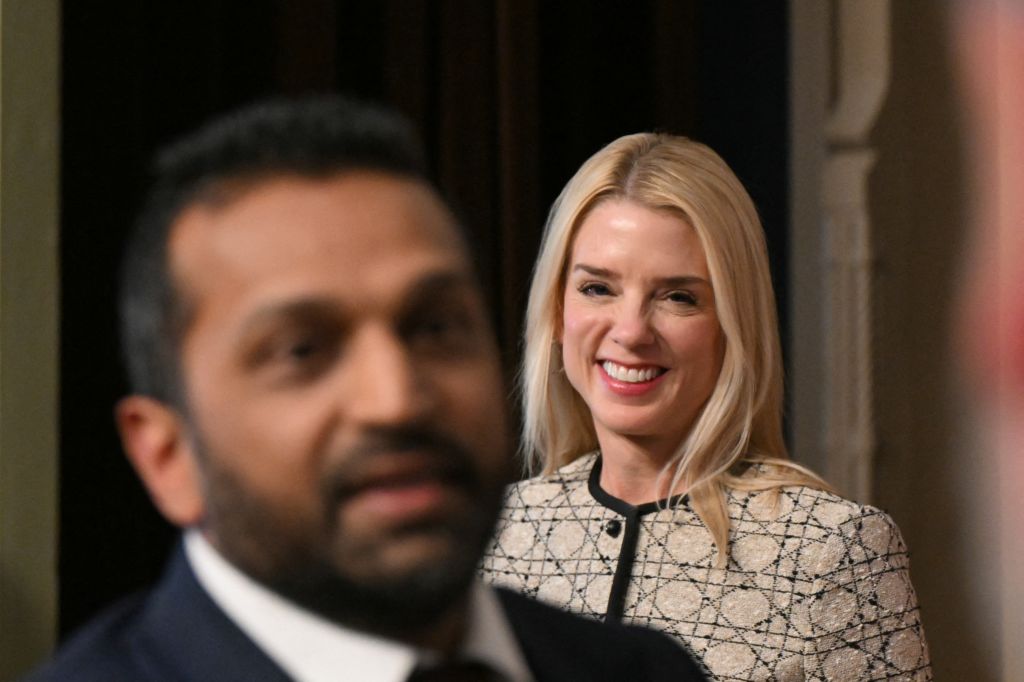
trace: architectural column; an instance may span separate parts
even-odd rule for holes
[[[888,91],[889,77],[889,0],[838,0],[835,6],[834,87],[836,99],[828,113],[825,128],[827,151],[823,180],[824,237],[826,258],[825,369],[824,382],[826,477],[848,496],[866,503],[872,499],[872,466],[876,445],[872,383],[872,287],[874,256],[872,247],[867,180],[875,159],[869,136]]]
[[[833,0],[832,4],[795,0],[792,11],[793,208],[791,301],[794,313],[792,376],[794,454],[799,460],[815,468],[846,495],[863,502],[871,501],[872,462],[876,448],[872,380],[872,284],[875,257],[872,245],[867,181],[875,159],[869,137],[889,88],[889,0]]]

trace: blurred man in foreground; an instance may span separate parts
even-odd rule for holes
[[[476,563],[496,517],[508,461],[499,364],[484,305],[457,222],[425,177],[417,144],[405,123],[387,111],[334,99],[261,105],[221,119],[168,149],[158,161],[158,176],[126,256],[122,292],[123,342],[135,393],[118,404],[117,419],[126,452],[162,514],[185,531],[182,545],[155,591],[114,608],[75,637],[37,677],[48,680],[359,680],[698,679],[685,652],[655,634],[582,621],[513,595],[486,590],[473,580]]]

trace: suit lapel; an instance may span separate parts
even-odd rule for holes
[[[198,583],[179,546],[164,577],[148,602],[141,624],[133,640],[133,646],[142,666],[152,669],[152,679],[215,680],[226,682],[287,682],[290,678],[245,635],[212,600]]]
[[[579,634],[562,628],[564,615],[547,609],[520,595],[498,588],[496,592],[532,673],[538,681],[584,679],[579,676],[588,666],[586,660],[580,661],[564,654],[561,647],[576,645]]]

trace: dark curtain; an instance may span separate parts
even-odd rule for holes
[[[374,3],[321,2],[283,5],[279,29],[282,42],[276,70],[278,86],[288,91],[340,89],[394,104],[417,122],[424,135],[439,182],[471,230],[510,371],[514,364],[528,281],[547,208],[576,167],[603,144],[624,133],[653,128],[693,133],[696,124],[692,100],[684,94],[695,90],[695,2],[672,0],[631,4],[627,13],[619,3],[555,3],[526,0],[419,2],[390,0]],[[311,34],[320,44],[310,46]]]
[[[293,0],[63,3],[61,530],[60,544],[61,632],[66,632],[117,596],[152,581],[176,535],[156,514],[121,456],[110,412],[126,388],[118,361],[114,301],[116,266],[124,236],[145,187],[147,162],[156,147],[214,114],[263,96],[337,90],[388,103],[410,115],[422,132],[438,182],[471,232],[510,379],[514,371],[529,278],[546,212],[558,191],[584,159],[620,134],[656,129],[694,136],[718,150],[748,186],[766,222],[777,285],[784,282],[786,202],[786,8],[784,0],[727,3],[671,0],[620,2],[513,0]]]

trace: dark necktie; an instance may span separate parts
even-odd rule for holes
[[[433,665],[426,665],[422,664],[416,667],[410,675],[407,682],[507,682],[506,678],[487,664],[477,661],[453,660],[455,661],[443,661]]]

